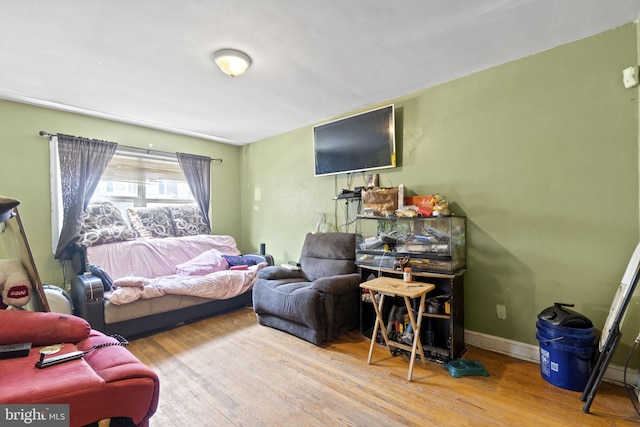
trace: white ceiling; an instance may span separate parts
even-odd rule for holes
[[[238,145],[249,143],[381,102],[636,21],[640,13],[640,0],[184,0],[0,0],[0,98],[73,111]],[[244,50],[254,62],[246,74],[233,79],[221,73],[210,58],[211,52],[228,47]],[[64,133],[66,129],[46,129]]]

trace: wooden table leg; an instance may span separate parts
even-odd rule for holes
[[[408,376],[408,381],[411,381],[413,368],[417,349],[424,363],[425,358],[420,338],[420,331],[426,293],[421,296],[417,323],[411,306],[409,297],[404,297],[406,307],[407,307],[409,317],[413,330],[413,335],[414,333]]]
[[[382,317],[382,311],[384,299],[384,294],[380,293],[380,299],[379,304],[376,304],[375,292],[373,290],[369,290],[371,296],[374,309],[376,313],[376,319],[372,333],[371,341],[370,346],[367,363],[371,364],[373,350],[377,335],[378,327],[380,327],[385,343],[385,344],[389,349],[387,332]]]
[[[423,351],[423,347],[421,343],[420,332],[423,319],[424,309],[425,305],[426,293],[421,296],[419,304],[418,318],[416,322],[417,328],[417,334],[418,340],[417,344],[419,353],[423,362],[427,362]]]

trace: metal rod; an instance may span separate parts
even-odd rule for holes
[[[119,147],[125,148],[131,150],[137,150],[145,152],[148,154],[155,153],[163,154],[164,155],[169,154],[173,155],[177,153],[175,153],[164,151],[144,148],[129,146],[118,144]],[[52,134],[45,131],[39,131],[39,136],[46,137],[50,138],[59,135],[57,134]],[[218,158],[212,158],[209,160],[222,163],[224,159]]]

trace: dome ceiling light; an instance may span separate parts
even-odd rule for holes
[[[235,77],[244,74],[251,64],[251,58],[243,52],[233,49],[222,49],[212,53],[213,60],[224,73],[232,77]]]

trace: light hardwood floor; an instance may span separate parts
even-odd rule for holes
[[[479,360],[491,375],[453,378],[441,364],[416,362],[411,383],[407,381],[408,359],[403,356],[391,357],[383,347],[376,346],[372,365],[366,365],[369,341],[355,331],[323,347],[318,347],[279,331],[259,325],[251,308],[199,321],[132,341],[128,349],[159,374],[161,387],[159,408],[151,420],[151,427],[198,426],[527,426],[609,426],[637,425],[640,421],[623,387],[602,383],[588,414],[582,412],[581,393],[565,390],[548,383],[540,375],[539,365],[469,346],[464,359]]]

